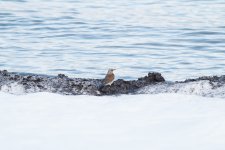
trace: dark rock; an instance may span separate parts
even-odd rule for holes
[[[70,95],[86,94],[95,95],[105,95],[120,94],[124,94],[131,93],[138,89],[147,85],[153,84],[157,82],[163,82],[165,81],[163,77],[162,77],[160,73],[150,73],[146,76],[137,80],[129,81],[127,81],[120,79],[114,82],[111,86],[106,86],[102,87],[101,88],[102,80],[98,79],[88,79],[74,78],[70,78],[67,76],[63,74],[59,74],[58,76],[49,76],[30,74],[8,73],[5,69],[4,71],[0,71],[0,88],[3,86],[8,86],[13,83],[15,83],[22,86],[23,87],[25,92],[27,93],[34,92],[50,92],[63,94]]]
[[[144,77],[138,78],[138,80],[134,80],[128,81],[121,79],[114,81],[112,85],[102,86],[102,79],[90,79],[74,78],[70,78],[64,74],[60,74],[57,76],[51,76],[31,74],[11,73],[6,70],[2,70],[4,71],[0,71],[0,89],[9,89],[7,91],[13,90],[12,86],[18,85],[22,88],[25,93],[42,92],[49,92],[62,94],[69,95],[79,95],[83,94],[90,95],[106,95],[129,94],[136,94],[141,93],[139,89],[145,89],[144,87],[148,88],[151,87],[159,87],[152,90],[155,93],[161,93],[159,91],[164,92],[168,92],[172,91],[175,92],[179,92],[179,88],[184,86],[190,83],[195,83],[200,81],[206,81],[214,91],[215,94],[220,93],[225,94],[225,92],[221,90],[218,93],[217,89],[225,85],[225,76],[205,76],[194,79],[188,79],[184,81],[166,82],[160,73],[154,72],[148,73],[148,75]],[[202,95],[207,95],[204,91]],[[11,91],[11,93],[16,93],[15,91]],[[208,93],[209,96],[214,94]]]
[[[61,78],[68,78],[66,75],[62,74],[58,74],[58,77]]]
[[[204,76],[194,79],[187,79],[184,81],[176,82],[179,83],[185,83],[197,81],[203,80],[207,80],[213,82],[225,82],[225,75],[219,77],[217,76]]]
[[[8,75],[8,71],[6,70],[4,70],[0,72],[3,76],[7,76]]]
[[[152,72],[153,73],[148,73],[148,76],[142,77],[143,78],[138,78],[138,80],[129,81],[125,81],[121,79],[118,80],[113,82],[114,83],[110,86],[108,85],[100,88],[99,91],[104,95],[122,94],[126,94],[135,92],[136,90],[140,88],[148,85],[157,83],[158,82],[164,82],[165,80],[161,75],[160,73]]]

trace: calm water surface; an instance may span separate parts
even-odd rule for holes
[[[182,80],[186,78],[196,77],[204,75],[218,75],[225,74],[225,0],[169,0],[165,1],[155,0],[69,0],[35,0],[31,1],[25,0],[0,0],[0,70],[5,69],[15,72],[26,72],[56,75],[59,73],[64,73],[72,77],[102,78],[109,67],[118,68],[116,73],[118,78],[133,79],[145,75],[150,71],[156,71],[160,72],[165,76],[167,80]]]

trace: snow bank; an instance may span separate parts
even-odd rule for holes
[[[39,93],[17,96],[0,92],[0,146],[2,150],[66,150],[86,150],[90,149],[95,150],[166,150],[176,150],[180,149],[185,150],[223,150],[225,146],[225,100],[217,98],[205,98],[196,96],[172,94],[144,95],[127,95],[115,97],[73,96],[68,96],[46,93]]]

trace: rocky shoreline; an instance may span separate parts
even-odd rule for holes
[[[161,74],[157,73],[150,73],[146,76],[137,80],[130,81],[126,81],[121,79],[115,81],[110,87],[109,85],[101,87],[102,81],[101,79],[90,79],[74,78],[70,78],[64,74],[60,74],[57,76],[47,76],[43,75],[27,74],[11,73],[6,70],[2,70],[4,71],[0,71],[0,90],[13,93],[13,88],[17,87],[21,89],[24,93],[43,92],[49,92],[62,94],[69,95],[79,95],[83,94],[92,95],[104,95],[125,94],[132,93],[141,88],[145,86],[165,81]]]
[[[160,93],[171,92],[178,93],[184,86],[203,83],[207,83],[207,88],[211,88],[210,89],[215,92],[219,88],[221,92],[219,94],[225,95],[225,91],[220,87],[224,87],[225,83],[225,76],[209,76],[201,77],[194,79],[188,79],[184,81],[178,82],[179,81],[171,82],[166,82],[164,78],[160,73],[154,72],[150,72],[147,76],[139,78],[135,80],[128,81],[121,79],[116,80],[111,86],[102,86],[102,79],[92,79],[74,78],[70,78],[64,74],[60,74],[57,76],[51,76],[32,74],[24,74],[8,72],[7,70],[2,70],[4,71],[0,71],[0,91],[2,91],[16,94],[29,93],[42,92],[46,92],[57,93],[67,95],[107,95],[130,94]],[[188,89],[190,93],[193,87]],[[208,92],[209,97],[211,92]],[[208,94],[202,94],[204,96]]]

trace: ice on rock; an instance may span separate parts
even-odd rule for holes
[[[6,84],[4,85],[0,88],[2,92],[5,92],[18,95],[26,93],[25,92],[25,90],[23,86],[17,83],[8,83],[10,84]]]
[[[137,91],[137,94],[149,94],[168,93],[177,93],[190,95],[196,95],[210,97],[219,97],[224,98],[225,96],[225,85],[221,85],[219,86],[215,83],[211,82],[207,80],[201,80],[199,81],[188,82],[182,83],[162,83],[154,85],[144,87]]]

